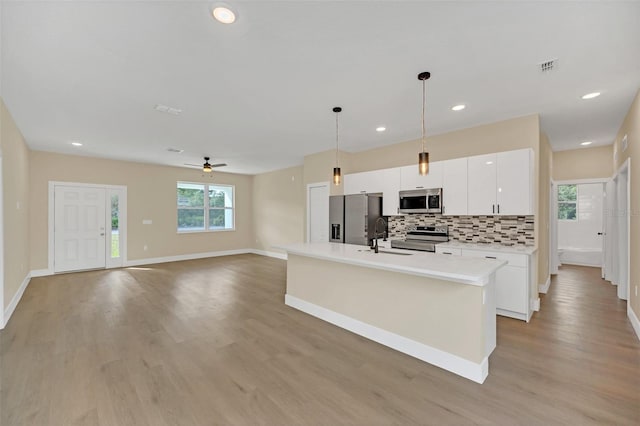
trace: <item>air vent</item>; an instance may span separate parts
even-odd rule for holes
[[[546,61],[539,64],[539,68],[542,73],[543,71],[543,73],[552,71],[557,65],[557,59],[553,59]]]
[[[180,154],[184,152],[184,150],[180,149],[172,148],[168,148],[167,151],[170,152]]]

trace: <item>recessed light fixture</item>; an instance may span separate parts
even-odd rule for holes
[[[174,153],[180,154],[184,152],[184,150],[182,149],[172,148],[168,148],[167,151]]]
[[[460,104],[452,107],[451,110],[456,111],[460,111],[466,108],[466,105],[462,104]]]
[[[581,143],[580,144],[580,145],[585,146],[591,145],[592,143],[592,141],[586,141]]]
[[[386,127],[382,126],[380,126],[376,128],[376,131],[379,132],[384,132],[386,129]]]
[[[84,145],[81,142],[77,141],[73,141],[71,142],[70,143],[70,144],[76,147],[79,147]]]
[[[589,93],[582,96],[582,99],[586,100],[595,98],[599,96],[600,96],[601,93],[599,92],[591,92],[593,93]]]
[[[182,110],[178,108],[171,107],[163,104],[156,104],[154,108],[155,110],[173,115],[178,115],[182,113]]]
[[[229,8],[225,6],[218,6],[213,9],[212,13],[214,18],[218,21],[225,24],[230,24],[235,22],[236,18],[235,13]]]
[[[493,161],[488,161],[487,160],[486,165],[490,165],[493,164]]]

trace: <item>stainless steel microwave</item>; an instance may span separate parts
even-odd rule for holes
[[[420,189],[400,191],[399,194],[399,213],[442,213],[442,188],[433,188],[431,189]]]

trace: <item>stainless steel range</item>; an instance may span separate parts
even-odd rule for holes
[[[448,227],[443,225],[437,225],[435,226],[419,226],[414,230],[408,231],[405,240],[391,240],[391,247],[394,248],[407,249],[434,252],[435,252],[435,245],[439,243],[449,241],[448,231]]]

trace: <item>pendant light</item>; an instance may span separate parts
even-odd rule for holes
[[[341,181],[341,170],[339,166],[338,159],[339,153],[338,149],[339,145],[338,146],[339,140],[339,129],[338,114],[342,111],[342,107],[334,107],[333,112],[335,113],[336,123],[336,165],[333,169],[333,181],[334,185],[340,185]]]
[[[430,78],[430,72],[423,72],[418,75],[418,79],[422,81],[423,88],[422,93],[422,115],[421,119],[422,139],[422,152],[419,153],[419,174],[424,176],[428,174],[429,168],[429,153],[425,151],[425,143],[426,139],[425,132],[425,120],[426,98],[426,80]]]

